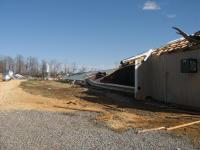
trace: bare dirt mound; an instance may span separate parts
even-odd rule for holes
[[[61,100],[59,100],[55,98],[50,98],[39,95],[34,95],[26,92],[21,88],[19,87],[22,82],[24,82],[25,81],[17,80],[12,80],[8,82],[0,82],[0,110],[29,110],[33,109],[40,110],[59,111],[67,111],[66,109],[58,108],[54,107],[57,105],[59,106],[63,106],[66,104]]]

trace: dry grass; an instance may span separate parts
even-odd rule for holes
[[[51,81],[44,81],[28,80],[30,81],[22,82],[20,86],[20,87],[24,89],[25,91],[34,95],[39,95],[50,98],[61,99],[69,99],[75,95],[73,94],[78,95],[81,91],[83,89],[79,88],[75,88],[71,86],[68,84],[64,84],[59,82]]]
[[[129,128],[137,128],[139,124],[144,124],[145,121],[146,123],[146,117],[126,112],[109,112],[111,113],[106,112],[108,113],[103,113],[96,118],[99,121],[103,121],[107,123],[108,125],[108,126],[117,131],[123,131]]]

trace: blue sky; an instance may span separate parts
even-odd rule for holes
[[[200,4],[200,0],[170,0],[157,0],[153,1],[139,0],[0,0],[0,55],[7,55],[14,56],[18,54],[25,56],[35,56],[41,59],[56,59],[64,63],[70,63],[75,62],[78,64],[92,67],[109,68],[124,58],[132,56],[145,51],[151,48],[159,47],[167,42],[179,37],[171,27],[176,26],[181,28],[190,33],[200,30],[200,22],[199,18],[200,12],[199,8]]]

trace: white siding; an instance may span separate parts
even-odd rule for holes
[[[143,98],[147,96],[150,96],[155,99],[161,101],[170,103],[174,103],[183,105],[195,107],[199,107],[200,109],[200,49],[198,50],[193,50],[168,54],[166,54],[159,56],[154,55],[147,60],[148,61],[144,63],[140,69],[139,79],[140,87],[141,85],[140,97]],[[198,73],[181,73],[180,68],[180,63],[182,58],[196,58],[198,61]]]

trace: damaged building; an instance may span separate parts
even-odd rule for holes
[[[198,31],[193,35],[188,35],[176,28],[179,34],[183,35],[183,38],[177,39],[179,40],[172,41],[165,45],[160,48],[153,50],[150,55],[146,60],[141,56],[129,60],[130,63],[134,63],[136,67],[135,68],[135,98],[139,99],[143,99],[150,98],[167,103],[173,103],[185,106],[196,107],[200,108],[200,60],[200,34]]]
[[[173,28],[177,30],[177,33],[181,34],[183,37],[177,40],[172,41],[161,47],[156,49],[151,49],[145,53],[132,57],[125,59],[121,61],[121,67],[117,70],[111,74],[92,83],[93,86],[100,84],[104,88],[106,85],[117,86],[118,90],[121,88],[126,91],[134,93],[135,99],[141,99],[152,98],[152,99],[167,103],[171,103],[198,108],[200,108],[200,43],[200,32],[196,32],[194,35],[189,35],[177,28]]]

